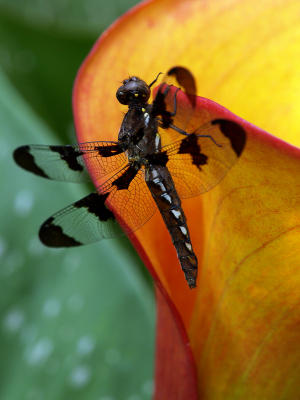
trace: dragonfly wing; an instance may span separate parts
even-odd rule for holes
[[[15,162],[20,166],[28,171],[45,178],[61,181],[72,182],[83,182],[91,179],[89,173],[96,177],[101,177],[111,173],[116,170],[121,168],[127,161],[126,155],[117,142],[106,142],[100,141],[98,142],[89,142],[76,145],[30,145],[22,146],[16,149],[13,154]],[[88,173],[86,168],[86,161],[89,169]]]
[[[102,185],[98,187],[98,193],[92,193],[58,212],[44,222],[40,229],[39,235],[42,242],[46,245],[52,247],[66,247],[77,246],[94,242],[106,238],[111,238],[119,236],[122,232],[116,220],[116,216],[118,221],[126,232],[130,233],[134,231],[144,224],[154,214],[156,209],[155,204],[144,180],[144,175],[142,170],[137,170],[131,166],[127,165],[111,177]]]

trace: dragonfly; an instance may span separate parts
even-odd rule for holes
[[[90,175],[97,177],[101,183],[94,192],[57,212],[45,221],[40,227],[39,236],[43,244],[50,247],[67,247],[78,246],[94,242],[104,238],[115,238],[120,232],[118,222],[128,235],[137,230],[151,218],[158,209],[170,235],[186,280],[190,288],[196,287],[198,261],[193,248],[186,217],[182,205],[182,200],[205,193],[219,183],[242,154],[246,141],[246,133],[243,127],[233,120],[217,118],[196,126],[201,114],[191,102],[190,112],[185,112],[177,98],[179,89],[173,90],[172,86],[163,81],[158,87],[154,100],[150,103],[151,88],[158,79],[159,73],[155,80],[149,84],[134,75],[124,80],[116,93],[117,100],[128,108],[121,124],[117,141],[98,141],[81,143],[74,145],[23,145],[15,150],[13,156],[16,163],[27,171],[44,178],[68,182],[83,182],[90,179]],[[181,67],[170,69],[184,88],[191,92],[195,90],[191,74]],[[195,121],[193,131],[186,131],[190,117]],[[188,96],[195,99],[193,93]]]

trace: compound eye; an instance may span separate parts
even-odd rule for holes
[[[122,87],[117,90],[116,95],[117,98],[120,103],[125,105],[129,104],[130,99],[128,98],[131,96],[127,96],[130,94],[126,91],[122,90]]]

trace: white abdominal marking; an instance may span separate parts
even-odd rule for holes
[[[182,213],[178,210],[173,210],[175,209],[171,210],[172,214],[174,215],[176,219],[180,218],[181,214]]]
[[[162,192],[166,192],[166,188],[162,182],[160,181],[155,182],[155,184],[160,188]]]
[[[160,196],[167,200],[170,205],[172,201],[172,200],[170,196],[166,193],[165,193],[162,195]]]
[[[185,241],[185,245],[189,251],[192,251],[192,247],[190,243],[186,242]]]
[[[184,235],[187,235],[187,229],[183,226],[179,226],[179,227],[181,231]]]

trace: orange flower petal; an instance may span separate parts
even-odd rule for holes
[[[85,118],[99,123],[89,133],[90,137],[98,137],[101,127],[111,127],[105,137],[116,137],[121,118],[117,102],[113,95],[120,81],[129,75],[139,75],[148,82],[152,81],[158,72],[165,72],[172,66],[179,64],[191,69],[197,79],[198,93],[207,98],[211,98],[242,117],[292,143],[299,145],[298,122],[298,114],[300,99],[300,59],[298,49],[300,37],[300,25],[298,21],[300,10],[300,3],[296,0],[265,0],[254,7],[250,0],[240,1],[236,0],[210,1],[202,2],[186,0],[157,0],[145,2],[126,14],[108,29],[101,37],[86,60],[78,76],[80,87],[75,86],[76,106],[83,102],[79,112],[86,113]],[[105,100],[105,112],[100,112],[103,108],[103,96]]]
[[[213,190],[198,198],[187,200],[183,204],[200,266],[198,289],[191,291],[187,287],[168,233],[158,213],[132,238],[144,261],[162,287],[164,297],[158,296],[159,310],[165,313],[170,301],[175,306],[174,323],[184,326],[197,364],[198,389],[202,399],[231,398],[281,398],[296,399],[298,395],[299,368],[299,280],[299,193],[298,174],[300,166],[300,152],[243,121],[214,103],[199,98],[198,103],[208,114],[235,119],[244,126],[248,134],[247,146],[241,158],[222,182]],[[121,18],[100,38],[79,72],[74,91],[74,110],[79,141],[116,140],[124,110],[113,96],[121,80],[129,75],[137,75],[151,83],[159,71],[167,71],[171,66],[180,65],[190,68],[196,77],[198,92],[219,102],[241,116],[294,144],[299,144],[298,122],[300,57],[297,48],[300,36],[298,20],[300,5],[298,1],[267,0],[253,7],[253,1],[226,0],[217,2],[193,2],[186,0],[155,0],[146,2]],[[192,396],[187,387],[171,373],[157,376],[156,399],[166,399],[160,394],[173,390],[181,400]],[[172,359],[178,375],[182,378],[190,348],[183,338],[177,341],[178,357],[173,354],[175,348],[169,345],[170,353],[156,354],[160,366]],[[171,340],[174,329],[171,324],[163,324],[159,319],[159,327],[165,327],[164,335],[157,342],[162,346]]]
[[[190,200],[186,212],[192,236],[197,238],[193,242],[200,265],[196,303],[191,310],[186,310],[180,301],[176,290],[170,289],[170,295],[185,324],[197,366],[200,399],[229,398],[241,393],[244,398],[273,398],[275,393],[289,392],[296,399],[298,388],[299,370],[294,368],[300,355],[299,343],[300,333],[297,329],[300,310],[300,274],[299,270],[300,256],[298,249],[300,241],[300,202],[298,178],[300,171],[300,151],[240,119],[215,103],[198,97],[197,106],[207,118],[228,118],[241,124],[247,132],[247,146],[238,163],[215,189],[197,198]],[[165,331],[165,345],[169,344],[170,332]],[[274,374],[274,367],[280,365],[280,373]],[[201,241],[202,252],[199,252],[197,239]],[[177,383],[170,380],[166,386],[170,387]],[[201,206],[203,214],[194,215]],[[143,243],[145,249],[151,239],[149,234],[147,242]],[[181,344],[178,351],[182,352],[185,344]],[[157,363],[163,363],[158,354]],[[179,101],[185,96],[180,92]],[[187,354],[190,347],[186,346]],[[204,226],[203,231],[198,226]],[[191,320],[186,320],[191,314]]]

